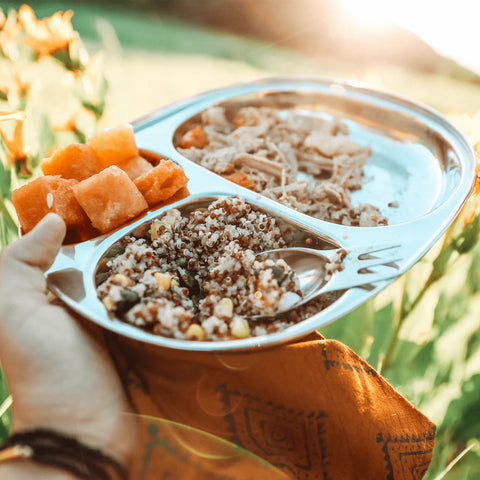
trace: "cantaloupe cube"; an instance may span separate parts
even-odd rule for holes
[[[73,228],[67,230],[67,234],[64,240],[63,244],[74,244],[89,240],[96,237],[100,235],[100,232],[91,225],[90,220],[86,217],[88,222],[89,223],[81,226],[77,226]]]
[[[41,161],[40,165],[42,170],[45,175],[60,175],[64,178],[71,179],[75,179],[79,181],[83,180],[99,172],[104,168],[90,146],[85,144],[70,144],[56,150],[52,156]]]
[[[73,187],[74,195],[90,219],[93,226],[103,233],[113,229],[119,226],[148,208],[147,202],[127,174],[117,166],[112,165],[99,173],[79,183]]]
[[[50,212],[54,212],[62,217],[68,227],[73,227],[88,224],[88,219],[85,213],[74,196],[72,187],[79,183],[73,179],[64,179],[58,176],[44,176],[36,179],[19,188],[12,192],[12,202],[16,210],[23,231],[26,233],[32,229],[44,216]]]
[[[117,166],[126,172],[130,178],[133,180],[149,171],[153,168],[152,164],[144,158],[140,156],[136,156],[121,162]]]
[[[168,199],[187,184],[188,180],[182,168],[174,162],[170,160],[160,160],[160,163],[150,171],[139,177],[134,182],[147,201],[150,206],[160,202]]]
[[[122,124],[117,126],[97,131],[88,135],[88,139],[91,147],[104,167],[116,164],[138,155],[138,151],[135,140],[133,129],[130,124]]]
[[[156,166],[157,166],[160,161],[161,160],[166,158],[157,153],[150,150],[140,149],[139,150],[139,155],[141,156],[148,161],[151,165]]]

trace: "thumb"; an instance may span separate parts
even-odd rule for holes
[[[37,225],[33,230],[4,249],[0,256],[0,290],[2,298],[10,292],[17,295],[21,292],[25,293],[28,288],[44,293],[45,288],[45,282],[43,274],[52,264],[60,248],[66,232],[66,227],[62,218],[55,214],[49,212]]]
[[[47,270],[53,262],[60,248],[66,233],[66,227],[64,222],[61,217],[53,213],[49,213],[39,222],[33,230],[5,249],[4,255],[12,261],[24,263],[33,267],[37,267],[43,272]]]

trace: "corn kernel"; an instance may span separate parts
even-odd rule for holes
[[[162,216],[162,221],[169,225],[171,227],[173,227],[175,225],[176,221],[176,217],[173,215],[166,214],[163,218]]]
[[[179,286],[179,282],[175,279],[172,279],[171,283],[170,287],[171,285],[171,288],[177,287]]]
[[[160,226],[158,222],[154,221],[153,223],[152,221],[150,232],[151,241],[153,241],[159,238],[159,226]]]
[[[226,297],[221,299],[219,303],[215,305],[214,310],[214,314],[218,317],[224,317],[231,318],[233,314],[233,303],[231,299]]]
[[[166,291],[169,290],[171,284],[171,280],[172,280],[169,274],[157,272],[154,275],[156,282],[158,288],[161,288]]]
[[[263,296],[261,291],[256,291],[254,295],[256,297],[254,298],[261,299],[262,297]]]
[[[204,329],[200,325],[196,324],[191,324],[188,328],[185,334],[186,339],[191,340],[196,340],[201,341],[205,340],[206,337]]]
[[[247,320],[242,317],[235,317],[230,324],[230,328],[232,336],[239,338],[246,338],[250,336],[250,327]]]
[[[107,310],[109,311],[113,311],[115,308],[115,304],[113,300],[110,296],[109,297],[108,295],[103,298],[102,302]]]
[[[113,281],[119,284],[124,287],[127,287],[131,285],[132,283],[129,278],[122,274],[116,274],[111,277],[112,282]]]

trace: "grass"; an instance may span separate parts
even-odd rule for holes
[[[9,394],[8,389],[4,375],[2,370],[0,367],[0,442],[7,437],[11,427],[11,398]]]
[[[460,480],[480,478],[480,317],[480,246],[477,241],[479,220],[477,216],[466,232],[461,228],[443,239],[409,272],[371,301],[321,331],[325,336],[338,339],[348,345],[377,369],[403,394],[438,425],[438,429],[434,459],[427,475],[428,480]],[[480,102],[480,90],[478,86],[437,75],[426,75],[400,69],[388,71],[381,66],[367,71],[354,71],[330,58],[307,58],[257,42],[186,25],[167,17],[147,16],[129,10],[115,9],[96,2],[94,6],[74,2],[67,5],[74,10],[74,25],[93,50],[101,44],[107,52],[105,64],[110,86],[104,123],[113,123],[134,118],[161,105],[209,88],[267,75],[291,73],[339,76],[366,81],[374,86],[395,91],[426,103],[444,112],[462,112],[474,114]],[[6,436],[11,423],[10,398],[0,369],[0,439]],[[65,10],[65,4],[58,2],[32,3],[39,17],[48,15],[59,9]],[[21,2],[3,2],[2,7],[19,6]]]

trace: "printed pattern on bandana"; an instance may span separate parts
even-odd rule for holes
[[[324,436],[327,413],[323,411],[317,412],[304,412],[269,402],[245,393],[229,390],[227,386],[223,385],[218,387],[226,413],[225,417],[231,436],[230,441],[248,450],[266,460],[273,465],[291,473],[296,478],[329,480],[325,441]],[[231,415],[231,405],[240,396],[242,400],[242,414]]]

